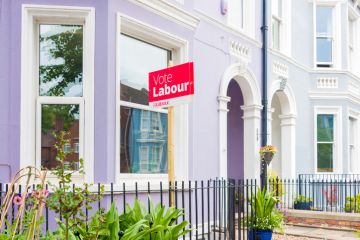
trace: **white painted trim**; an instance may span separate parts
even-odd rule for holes
[[[309,91],[309,97],[310,99],[325,100],[342,100],[351,102],[355,104],[360,104],[360,97],[357,95],[353,93],[349,92],[345,92],[341,91],[337,92],[323,92]]]
[[[360,132],[360,123],[359,125],[360,117],[360,111],[356,110],[352,108],[348,107],[348,116],[347,120],[349,121],[349,118],[353,118],[356,122],[354,138],[355,146],[355,153],[354,155],[355,159],[353,163],[353,164],[349,161],[351,161],[350,156],[350,150],[349,148],[347,149],[349,162],[348,163],[348,172],[354,174],[360,174],[360,161],[359,163],[360,158],[359,154],[360,150],[360,144],[359,140]],[[350,126],[348,121],[348,142],[347,146],[349,146],[350,138]],[[352,164],[354,168],[356,169],[351,168]]]
[[[244,139],[247,139],[244,142],[244,178],[254,179],[259,178],[260,162],[259,154],[258,152],[260,144],[258,136],[260,125],[260,114],[262,107],[260,103],[260,91],[254,74],[248,69],[246,64],[242,63],[236,63],[228,67],[224,73],[220,85],[218,98],[219,104],[219,176],[227,179],[227,111],[228,113],[227,104],[231,99],[227,95],[228,85],[233,78],[239,85],[243,95],[244,101],[244,106],[239,106],[244,112]]]
[[[128,0],[131,2],[135,4],[145,8],[150,11],[156,14],[164,17],[182,26],[191,30],[195,30],[197,27],[200,21],[198,17],[189,13],[189,12],[185,11],[179,7],[164,0]]]
[[[138,104],[126,103],[120,100],[120,34],[125,33],[131,36],[172,51],[173,55],[173,62],[176,64],[182,63],[188,61],[188,41],[177,36],[131,17],[118,12],[117,17],[116,42],[116,113],[116,157],[115,172],[116,182],[119,183],[124,181],[129,182],[148,180],[154,183],[161,181],[168,181],[168,174],[128,174],[120,173],[120,105],[139,107],[145,110],[167,113],[167,110],[163,109],[156,109],[146,106],[139,106]],[[175,116],[174,125],[178,127],[174,129],[175,140],[174,138],[175,172],[175,180],[188,180],[189,176],[189,169],[188,165],[189,158],[188,141],[189,136],[188,115],[188,105],[174,106],[174,114]]]
[[[39,123],[36,127],[36,118],[37,98],[40,102],[44,101],[69,104],[77,102],[76,98],[70,98],[64,97],[64,99],[55,98],[37,97],[38,86],[37,71],[33,66],[38,66],[38,61],[36,52],[38,48],[36,42],[36,29],[33,27],[41,22],[50,23],[69,23],[82,24],[84,37],[83,44],[83,95],[82,99],[85,100],[83,117],[87,124],[83,123],[84,127],[83,133],[81,133],[84,143],[83,155],[85,162],[84,169],[86,173],[84,181],[88,182],[92,182],[94,178],[94,101],[94,57],[95,35],[95,9],[90,7],[55,6],[53,5],[32,5],[24,4],[22,7],[21,68],[21,121],[20,142],[20,168],[36,164],[36,129],[39,129]]]
[[[275,80],[271,85],[269,91],[269,96],[268,101],[271,105],[273,97],[274,97],[276,93],[279,100],[281,109],[280,110],[280,115],[278,116],[280,120],[280,138],[281,145],[280,147],[281,151],[280,155],[281,165],[281,177],[291,179],[296,177],[296,147],[296,119],[297,109],[295,95],[288,82],[285,87],[281,92],[281,80]],[[271,142],[273,130],[271,128],[270,135],[270,142]],[[271,126],[271,119],[269,119],[269,126]]]
[[[313,124],[313,131],[314,159],[314,172],[315,174],[324,172],[317,172],[317,114],[334,114],[334,138],[333,145],[334,143],[333,162],[333,172],[329,173],[343,173],[342,152],[342,138],[343,134],[342,129],[342,106],[314,106]]]

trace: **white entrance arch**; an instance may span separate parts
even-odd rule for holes
[[[290,85],[288,83],[284,86],[282,85],[281,80],[275,80],[272,84],[269,90],[269,99],[270,107],[274,97],[277,97],[279,101],[280,109],[277,110],[281,113],[277,116],[280,120],[280,128],[278,133],[280,137],[280,145],[279,147],[281,150],[279,154],[279,159],[281,162],[279,175],[283,178],[292,179],[295,177],[296,159],[295,149],[296,145],[296,121],[297,109],[296,105],[295,96]],[[273,126],[272,125],[272,115],[273,109],[269,109],[269,113],[268,126]],[[276,133],[271,132],[274,130],[270,127],[270,136]]]
[[[228,111],[227,104],[231,99],[227,96],[227,92],[230,81],[234,79],[239,85],[243,95],[244,105],[239,107],[243,110],[244,130],[244,178],[258,179],[260,175],[260,162],[259,157],[260,135],[261,103],[260,91],[254,74],[249,70],[245,64],[240,63],[236,63],[229,66],[224,73],[220,86],[218,99],[219,103],[219,173],[220,177],[227,178],[227,115]]]

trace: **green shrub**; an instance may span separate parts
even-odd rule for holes
[[[313,202],[313,199],[309,197],[307,197],[303,195],[298,195],[294,200],[294,204],[301,202]]]
[[[349,212],[348,213],[352,212],[356,213],[360,213],[360,194],[358,194],[354,197],[346,197],[345,208],[345,212]]]
[[[251,211],[255,213],[256,217],[250,217],[245,223],[249,229],[258,230],[272,230],[277,229],[281,230],[283,226],[284,216],[280,213],[276,207],[276,204],[280,201],[274,195],[274,193],[263,190],[258,189],[256,196],[252,196],[251,207]]]

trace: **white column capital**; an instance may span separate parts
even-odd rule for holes
[[[252,105],[247,105],[241,106],[241,110],[242,109],[244,113],[243,115],[243,119],[253,119],[255,118],[260,119],[261,117],[261,111],[263,107],[261,105],[257,105],[256,104]]]
[[[221,112],[226,112],[230,111],[228,110],[228,106],[227,105],[229,101],[230,103],[231,98],[227,96],[218,96],[219,106],[218,110]]]
[[[296,124],[296,115],[294,114],[287,114],[285,115],[279,115],[280,121],[281,119],[281,124],[279,125],[284,126],[295,126]]]

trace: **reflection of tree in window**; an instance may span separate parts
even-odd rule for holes
[[[39,71],[40,79],[40,96],[82,96],[82,74],[83,42],[83,26],[65,25],[40,25],[40,67]]]
[[[56,140],[53,134],[62,131],[67,131],[67,138],[69,142],[64,146],[64,151],[69,154],[66,158],[67,163],[68,162],[71,169],[74,170],[78,169],[79,154],[78,151],[74,151],[73,147],[79,142],[79,109],[78,105],[74,104],[64,105],[66,104],[43,104],[42,107],[41,142],[41,165],[43,169],[52,169],[58,165],[56,158],[57,151],[54,145]]]

